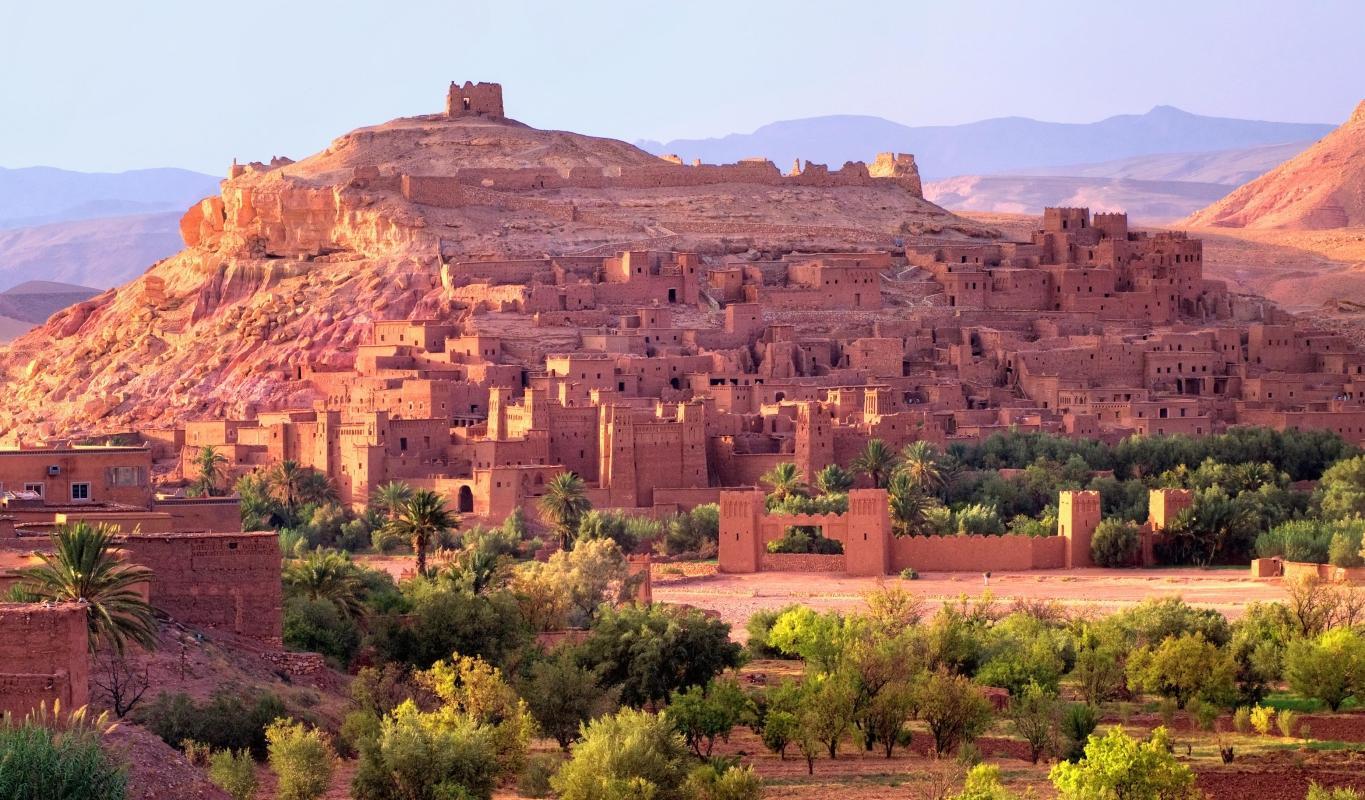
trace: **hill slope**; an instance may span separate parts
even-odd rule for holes
[[[1235,187],[1222,184],[1172,180],[1136,180],[1120,178],[1037,175],[987,175],[983,176],[964,176],[931,182],[925,186],[925,197],[949,210],[1012,213],[1038,215],[1043,208],[1053,206],[1088,207],[1093,211],[1126,211],[1135,222],[1165,222],[1177,219],[1225,195]]]
[[[922,175],[928,179],[1023,170],[1112,160],[1152,154],[1201,152],[1305,141],[1318,138],[1332,130],[1330,125],[1268,122],[1200,116],[1167,106],[1159,106],[1144,114],[1116,116],[1086,124],[1052,123],[1016,117],[986,120],[961,125],[913,127],[870,116],[829,116],[771,123],[749,134],[733,134],[720,138],[646,142],[640,144],[655,154],[676,153],[686,161],[727,162],[760,154],[785,167],[797,158],[836,165],[877,151],[914,152]]]
[[[474,199],[442,205],[412,203],[399,191],[400,175],[447,176],[468,168],[535,167],[602,177],[615,169],[668,166],[655,157],[625,142],[528,127],[510,120],[433,115],[395,120],[340,136],[325,151],[298,162],[255,166],[223,184],[221,194],[192,206],[179,225],[188,246],[129,283],[71,307],[0,352],[0,373],[9,390],[0,396],[0,435],[19,428],[37,434],[124,429],[128,426],[268,408],[310,406],[317,397],[312,383],[299,379],[300,367],[348,367],[371,320],[424,316],[463,320],[477,312],[441,275],[454,261],[656,246],[714,254],[776,248],[864,248],[903,235],[986,235],[986,228],[941,210],[895,180],[864,185],[739,182],[663,187],[572,184],[563,188],[518,190],[512,206],[495,207],[476,185],[461,191]],[[544,348],[547,335],[522,319],[505,336],[506,350]],[[571,203],[573,214],[547,211]]]
[[[1299,155],[1206,208],[1189,216],[1182,223],[1193,227],[1281,228],[1304,230],[1365,226],[1365,102],[1361,102],[1349,120]]]

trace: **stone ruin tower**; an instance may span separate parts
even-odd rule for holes
[[[446,116],[451,117],[475,115],[497,118],[505,117],[501,85],[497,83],[481,82],[477,84],[467,81],[462,86],[457,82],[451,82],[448,92],[446,104]]]

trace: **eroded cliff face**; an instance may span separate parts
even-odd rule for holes
[[[350,366],[369,322],[379,319],[469,314],[467,299],[441,284],[442,254],[448,258],[527,257],[661,236],[660,220],[695,220],[703,232],[731,219],[751,220],[786,236],[784,225],[859,227],[893,235],[911,225],[937,229],[968,225],[899,186],[841,188],[724,186],[660,190],[555,192],[554,202],[583,203],[585,219],[565,221],[526,209],[488,207],[436,208],[407,201],[399,190],[398,175],[443,175],[464,168],[514,168],[540,164],[563,172],[660,163],[658,159],[623,142],[528,128],[516,122],[419,117],[353,132],[310,159],[235,169],[218,194],[191,206],[180,221],[186,248],[130,283],[55,314],[48,322],[0,351],[6,390],[0,397],[0,440],[21,441],[173,424],[187,419],[311,405],[317,399],[306,371]],[[880,174],[918,183],[913,158],[901,156],[873,164]]]

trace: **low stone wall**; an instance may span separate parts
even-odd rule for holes
[[[804,554],[788,553],[764,553],[761,558],[760,571],[810,572],[842,573],[846,571],[845,555]]]
[[[1330,564],[1319,564],[1308,562],[1296,562],[1273,559],[1257,559],[1253,564],[1253,577],[1261,577],[1257,572],[1258,566],[1263,574],[1267,570],[1261,563],[1278,561],[1281,568],[1279,574],[1287,581],[1296,581],[1309,577],[1332,582],[1365,583],[1365,567],[1345,568],[1337,567]]]
[[[9,712],[20,718],[44,702],[49,708],[59,702],[63,709],[75,709],[88,703],[90,666],[85,605],[70,604],[50,606],[20,603],[0,603],[0,713]]]
[[[1059,569],[1065,567],[1065,539],[1059,536],[1033,537],[1020,535],[982,536],[949,535],[945,536],[917,536],[892,539],[892,569],[897,572],[909,566],[921,572],[953,572],[1016,571],[1036,569]]]

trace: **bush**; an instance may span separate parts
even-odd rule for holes
[[[746,624],[746,630],[748,635],[747,650],[753,658],[783,658],[785,653],[770,644],[769,637],[776,621],[786,612],[795,607],[790,605],[782,608],[766,608],[760,609],[752,614]]]
[[[374,616],[370,620],[370,633],[365,643],[374,648],[379,660],[398,662],[424,668],[454,652],[481,657],[494,663],[502,663],[507,656],[529,642],[531,633],[523,618],[516,597],[509,591],[496,591],[474,595],[432,580],[417,579],[404,583],[403,592],[408,609],[396,608],[393,613]]]
[[[1130,654],[1127,666],[1129,689],[1174,698],[1180,708],[1184,708],[1192,698],[1199,697],[1201,701],[1219,704],[1230,704],[1235,696],[1236,667],[1229,654],[1203,638],[1203,634],[1195,633],[1167,639],[1155,648],[1142,648]]]
[[[785,760],[785,752],[790,743],[796,738],[799,721],[796,715],[790,711],[773,709],[768,711],[763,718],[760,734],[765,747],[779,755],[780,760]]]
[[[1076,703],[1068,706],[1061,716],[1059,727],[1061,742],[1061,758],[1068,761],[1078,761],[1083,755],[1090,736],[1097,727],[1099,720],[1099,713],[1096,707],[1085,703]]]
[[[676,798],[686,778],[688,757],[683,739],[666,720],[645,712],[627,708],[614,715],[598,718],[585,727],[582,741],[574,748],[572,756],[551,779],[551,785],[561,800],[602,800],[606,798],[645,797]]]
[[[276,797],[280,800],[314,800],[326,792],[335,766],[336,757],[330,744],[321,732],[289,719],[278,719],[266,729],[269,765],[277,778]]]
[[[1365,520],[1353,519],[1343,521],[1335,525],[1329,547],[1329,561],[1334,567],[1351,568],[1365,565],[1365,558],[1362,558],[1362,535],[1365,531]]]
[[[1333,788],[1329,789],[1311,781],[1305,800],[1361,800],[1362,795],[1355,789],[1344,787]]]
[[[201,742],[213,750],[230,749],[248,749],[256,758],[264,758],[267,751],[265,729],[273,720],[286,715],[287,710],[282,700],[271,692],[246,690],[235,686],[225,686],[215,691],[205,703],[199,704],[183,693],[170,694],[162,693],[149,705],[142,707],[135,716],[136,720],[172,746],[179,747],[187,740]]]
[[[1250,716],[1251,727],[1259,734],[1264,736],[1269,734],[1274,720],[1275,712],[1275,708],[1260,706],[1251,709]]]
[[[1243,734],[1249,733],[1251,729],[1251,708],[1244,706],[1237,708],[1234,712],[1232,721],[1234,730],[1238,733]]]
[[[605,609],[597,619],[588,637],[577,650],[581,664],[598,671],[604,684],[619,686],[623,704],[634,706],[663,702],[674,691],[696,685],[703,685],[725,670],[739,666],[743,649],[729,638],[730,626],[696,610],[656,605]]]
[[[689,774],[684,789],[684,793],[688,800],[760,800],[763,784],[761,778],[749,767],[725,765],[706,764],[695,769]]]
[[[1130,737],[1119,727],[1114,727],[1103,737],[1093,738],[1085,748],[1084,757],[1076,762],[1063,761],[1054,766],[1049,776],[1061,800],[1087,800],[1104,797],[1138,797],[1171,800],[1193,799],[1202,796],[1194,786],[1194,775],[1188,767],[1178,762],[1172,754],[1170,739],[1165,728],[1157,728],[1148,741],[1140,742]]]
[[[492,729],[463,714],[431,714],[423,712],[409,699],[383,718],[379,734],[373,742],[363,748],[352,785],[352,793],[356,800],[407,800],[413,797],[489,800],[500,775],[499,759]]]
[[[1137,524],[1126,520],[1110,518],[1100,522],[1093,535],[1091,543],[1091,555],[1094,562],[1101,567],[1127,567],[1132,565],[1140,543],[1140,534]]]
[[[615,710],[618,704],[616,691],[601,684],[599,672],[578,664],[576,654],[571,648],[562,647],[532,665],[520,692],[543,733],[555,739],[566,753],[570,744],[577,739],[583,724],[603,714]]]
[[[799,526],[795,526],[788,529],[782,538],[769,542],[766,547],[768,553],[807,554],[815,554],[830,555],[844,553],[842,542],[824,537],[819,531]]]
[[[900,577],[904,580],[917,580],[919,576],[918,572],[912,567],[907,567],[900,572]]]
[[[223,790],[235,800],[251,800],[255,793],[257,785],[255,762],[246,750],[222,750],[214,753],[209,757],[208,772],[210,781]]]
[[[530,798],[548,798],[552,795],[551,779],[562,763],[562,759],[550,754],[537,754],[530,757],[518,778],[517,789],[520,795]]]
[[[79,725],[65,730],[55,730],[32,720],[17,722],[7,720],[0,724],[0,798],[68,798],[86,800],[124,800],[127,782],[125,769],[103,750],[98,731]]]
[[[1290,709],[1286,709],[1278,712],[1276,719],[1276,723],[1281,735],[1287,738],[1293,738],[1299,722],[1297,713]]]
[[[354,656],[360,645],[361,632],[355,620],[342,613],[333,602],[323,599],[313,599],[305,597],[291,597],[284,603],[283,640],[285,645],[292,650],[321,653],[336,665],[344,667]]]
[[[1012,800],[1013,796],[1004,787],[1001,780],[999,767],[989,764],[976,764],[969,769],[966,776],[962,792],[954,796],[951,800]]]

